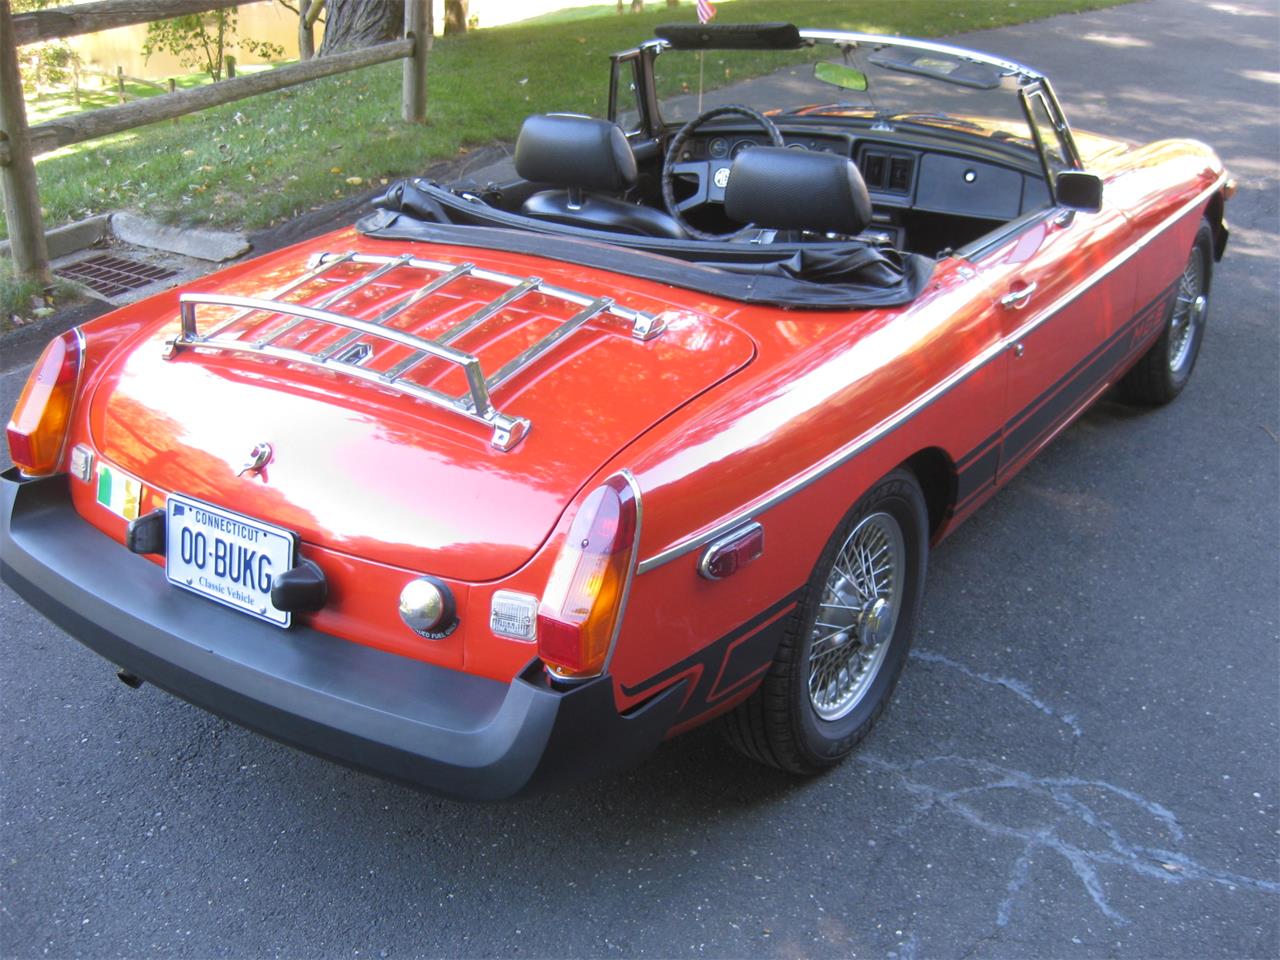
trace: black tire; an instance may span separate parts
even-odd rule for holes
[[[857,502],[839,524],[815,566],[771,666],[757,692],[723,718],[720,729],[731,745],[750,758],[797,774],[814,774],[843,760],[866,735],[885,708],[907,658],[923,595],[928,549],[928,516],[924,496],[912,472],[898,469],[880,481]],[[817,636],[819,615],[826,600],[844,599],[830,591],[831,578],[848,583],[836,571],[836,562],[855,533],[891,531],[886,515],[895,522],[901,534],[902,562],[901,597],[891,627],[885,626],[881,644],[866,645],[861,626],[845,631],[850,636],[827,647],[828,654],[847,657],[851,651],[873,650],[879,658],[874,674],[867,675],[860,698],[850,704],[847,711],[828,720],[820,715],[816,700],[824,698],[825,688],[819,683],[819,693],[811,693],[811,681],[824,674],[811,674],[810,656],[814,643],[829,641],[831,636]],[[865,607],[860,617],[859,623],[868,620]]]
[[[1208,298],[1213,265],[1213,234],[1209,223],[1202,221],[1164,323],[1160,338],[1118,384],[1121,399],[1136,405],[1164,405],[1176,398],[1190,379],[1203,339],[1208,313]]]

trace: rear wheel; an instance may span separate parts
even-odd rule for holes
[[[1190,379],[1203,338],[1208,311],[1208,298],[1212,267],[1212,230],[1207,222],[1202,222],[1183,272],[1179,279],[1173,303],[1160,338],[1120,382],[1120,394],[1127,401],[1138,404],[1157,405],[1168,403],[1180,393]]]
[[[770,670],[755,694],[723,719],[722,729],[730,743],[749,757],[794,773],[813,773],[839,762],[864,738],[885,707],[905,663],[922,596],[927,556],[927,511],[920,487],[911,472],[900,470],[889,475],[858,501],[833,534],[815,567]]]

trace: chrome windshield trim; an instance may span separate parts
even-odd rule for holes
[[[1028,81],[1045,78],[1042,73],[1021,63],[970,49],[934,41],[898,36],[889,36],[849,31],[833,31],[810,29],[799,29],[801,40],[837,44],[850,43],[911,48],[964,59],[998,68],[1007,74],[1023,77]],[[659,53],[672,48],[667,41],[655,38],[642,43],[639,49],[647,48]]]
[[[848,42],[910,48],[951,56],[996,67],[1011,75],[1023,76],[1029,80],[1043,79],[1043,74],[1021,63],[978,51],[949,44],[915,38],[869,34],[850,31],[828,31],[801,29],[800,34],[802,39],[839,44]]]
[[[1227,177],[1223,174],[1209,187],[1202,191],[1108,263],[1040,310],[1014,331],[995,341],[965,364],[901,409],[759,501],[749,509],[738,512],[701,533],[691,535],[639,562],[638,573],[644,574],[722,538],[739,526],[757,520],[761,515],[845,464],[859,453],[958,385],[982,367],[1050,318],[1070,302],[1086,292],[1137,254],[1160,234],[1204,202],[1221,188]]]

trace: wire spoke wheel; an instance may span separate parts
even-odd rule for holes
[[[1169,331],[1168,361],[1171,372],[1180,373],[1191,358],[1192,350],[1207,309],[1207,299],[1205,291],[1205,268],[1202,248],[1196,246],[1179,281]]]
[[[1204,339],[1208,320],[1209,298],[1214,260],[1214,229],[1207,220],[1202,220],[1182,271],[1176,278],[1173,301],[1166,307],[1167,315],[1158,338],[1126,374],[1119,384],[1118,394],[1128,402],[1145,405],[1160,405],[1168,403],[1178,396],[1189,381]]]
[[[872,486],[839,519],[813,565],[790,616],[778,621],[778,644],[773,662],[755,692],[726,715],[720,727],[731,744],[751,758],[799,774],[812,774],[840,762],[863,740],[883,713],[906,662],[919,613],[927,568],[929,516],[925,495],[914,471],[899,467]]]
[[[896,519],[887,512],[876,512],[862,519],[851,531],[838,552],[827,577],[810,637],[808,690],[810,702],[819,719],[833,722],[847,716],[862,700],[883,664],[902,604],[905,555],[904,535]]]

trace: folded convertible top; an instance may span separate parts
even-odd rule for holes
[[[356,224],[363,234],[380,239],[422,241],[527,254],[630,275],[741,302],[789,308],[824,310],[899,306],[913,301],[931,277],[936,262],[924,256],[880,249],[858,241],[758,244],[706,241],[687,241],[625,235],[550,223],[499,210],[476,199],[460,197],[434,183],[418,180],[395,183],[375,204],[381,208]]]

